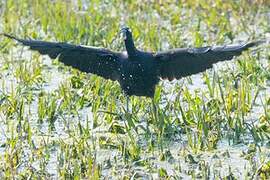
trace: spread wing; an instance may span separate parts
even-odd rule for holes
[[[259,44],[265,41],[255,41],[257,42],[252,42],[244,44],[238,45],[232,45],[212,47],[208,46],[209,47],[193,48],[187,48],[168,50],[170,51],[159,52],[155,54],[155,58],[158,65],[157,72],[158,76],[162,78],[171,80],[176,79],[194,74],[205,71],[207,69],[212,68],[212,65],[220,61],[230,60],[234,58],[232,57],[238,56],[244,51],[251,47]]]
[[[107,79],[118,80],[120,76],[119,69],[120,65],[119,54],[106,49],[93,47],[73,45],[66,43],[61,43],[51,42],[32,40],[27,40],[19,39],[15,37],[10,35],[4,34],[8,38],[14,39],[19,42],[26,46],[29,46],[31,50],[37,51],[43,55],[47,55],[51,58],[54,59],[58,57],[59,61],[60,61],[66,65],[71,66],[83,72],[92,73],[103,77]]]

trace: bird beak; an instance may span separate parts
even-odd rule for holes
[[[122,38],[125,40],[127,39],[126,30],[124,29],[123,28],[120,32]]]

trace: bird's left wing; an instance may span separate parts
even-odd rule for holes
[[[4,34],[5,36],[15,40],[21,43],[26,46],[29,46],[31,50],[37,51],[43,55],[47,55],[51,58],[54,59],[58,57],[59,61],[60,61],[66,65],[70,66],[79,70],[83,72],[92,73],[108,79],[114,80],[118,80],[120,76],[119,68],[120,66],[119,53],[113,52],[109,50],[103,48],[99,48],[87,46],[74,45],[66,43],[48,42],[45,41],[29,40],[20,39],[10,35]]]
[[[245,50],[253,46],[255,46],[265,41],[255,41],[257,42],[252,42],[244,44],[238,45],[232,45],[212,47],[208,46],[209,47],[193,48],[187,48],[168,50],[170,51],[159,52],[154,55],[157,65],[157,75],[162,78],[171,80],[176,79],[194,74],[205,71],[206,69],[211,68],[213,64],[220,61],[231,60],[234,56],[238,56]]]

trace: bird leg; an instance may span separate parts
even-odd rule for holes
[[[126,99],[126,109],[129,114],[129,96],[127,96]]]
[[[129,113],[129,104],[130,98],[127,94],[126,96],[126,112]]]

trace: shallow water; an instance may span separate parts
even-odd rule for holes
[[[123,156],[119,149],[107,148],[103,148],[97,145],[93,151],[95,157],[95,161],[102,166],[101,173],[103,178],[108,177],[108,179],[117,179],[121,178],[125,175],[134,175],[134,179],[140,177],[143,179],[156,179],[160,178],[157,170],[161,168],[165,169],[168,176],[174,176],[178,179],[182,178],[184,179],[201,178],[203,173],[208,168],[210,179],[216,179],[221,177],[225,177],[231,174],[238,179],[244,179],[245,175],[252,177],[249,173],[256,173],[261,164],[270,160],[270,154],[267,141],[260,144],[255,150],[255,155],[248,159],[247,156],[251,145],[258,143],[254,139],[251,134],[245,134],[238,143],[231,142],[228,137],[224,137],[219,141],[216,149],[207,151],[200,151],[194,154],[188,145],[187,135],[180,133],[166,142],[165,150],[171,153],[171,157],[167,160],[161,160],[160,155],[161,151],[157,148],[152,152],[147,151],[147,146],[144,138],[143,133],[134,135],[141,141],[140,161],[146,161],[148,165],[140,165],[140,162],[123,162]],[[33,91],[34,99],[30,104],[25,105],[25,115],[31,127],[32,135],[32,139],[37,149],[47,147],[47,144],[51,145],[55,141],[55,147],[50,147],[47,154],[49,155],[46,167],[46,171],[51,179],[57,179],[60,177],[59,170],[59,158],[62,152],[59,147],[61,141],[70,144],[74,143],[73,135],[77,138],[83,138],[78,135],[70,134],[75,132],[78,128],[79,122],[85,129],[90,123],[89,130],[91,135],[89,138],[90,144],[96,142],[99,137],[105,137],[112,138],[114,143],[118,143],[122,139],[128,139],[128,136],[109,132],[109,124],[104,123],[97,127],[94,127],[92,106],[87,106],[78,110],[77,116],[67,111],[56,117],[53,130],[51,131],[49,122],[45,121],[42,123],[38,123],[38,94],[42,92],[50,94],[55,93],[62,84],[70,83],[71,73],[64,70],[53,64],[47,56],[42,57],[42,74],[45,82],[39,87]],[[165,91],[163,99],[169,100],[169,102],[174,102],[177,96],[173,93],[175,87],[186,87],[193,95],[195,91],[202,92],[207,91],[207,86],[204,82],[202,74],[199,74],[176,81],[163,81],[160,83]],[[17,119],[9,119],[8,123],[6,117],[1,111],[0,116],[0,130],[1,134],[0,139],[0,156],[3,158],[9,149],[5,145],[8,139],[12,137],[12,130],[8,129],[9,127],[21,128],[17,126]],[[270,83],[269,79],[265,88],[261,90],[250,113],[245,118],[245,123],[256,124],[260,123],[259,119],[264,112],[262,104],[263,100],[270,95]],[[8,69],[1,71],[0,82],[1,87],[0,96],[4,93],[8,94],[13,90],[20,86],[19,82],[14,78],[14,70],[11,65]],[[28,61],[33,61],[33,53],[19,47],[10,50],[8,56],[13,62],[25,60]],[[166,18],[162,17],[155,11],[152,15],[144,14],[140,18],[150,22],[154,16],[158,21],[160,27],[166,28],[171,31],[174,29]],[[235,70],[235,62],[229,62],[219,63],[213,67],[216,74],[228,71]],[[189,21],[195,21],[187,25],[192,27],[186,27],[186,33],[181,35],[181,39],[188,45],[193,44],[192,35],[188,30],[198,23],[196,19],[192,19]],[[33,150],[28,145],[24,145],[25,147],[23,154],[26,163],[19,167],[19,171],[23,171],[27,164]],[[256,32],[256,37],[263,37],[270,38],[270,32],[266,33],[262,28],[257,28],[257,23],[250,27],[251,31]],[[235,35],[238,37],[233,42],[244,41],[248,40],[247,33],[242,31]],[[163,40],[159,48],[165,49],[170,48],[167,37],[159,37]],[[41,170],[41,159],[34,161],[31,165],[34,169]],[[235,20],[231,18],[232,27],[234,32],[237,31],[239,21]],[[263,57],[259,61],[266,66],[269,66],[269,57]],[[147,126],[147,120],[142,114],[140,124],[145,127]],[[206,37],[209,37],[208,31],[206,26],[202,25],[200,30],[204,32]],[[83,10],[77,13],[83,14],[87,7],[88,1],[83,1]],[[137,40],[139,47],[145,48],[145,45],[139,37]],[[121,24],[126,24],[130,15],[121,19]],[[209,77],[213,76],[213,70],[208,70]],[[101,8],[107,9],[109,5],[104,4]],[[117,106],[124,106],[119,99]],[[5,59],[1,58],[0,64],[4,64]],[[61,104],[62,100],[58,99],[56,104]],[[114,7],[114,15],[118,16],[117,12]],[[255,54],[259,49],[254,52],[250,50],[250,54]],[[119,124],[123,125],[125,121],[119,121]],[[26,137],[20,137],[23,142]],[[0,22],[0,31],[3,28]],[[78,7],[74,7],[74,11],[76,11]],[[125,9],[124,4],[121,9]],[[270,18],[270,13],[266,16]],[[185,16],[180,20],[185,20]],[[141,33],[146,33],[142,29]],[[264,52],[265,56],[268,54]]]
[[[236,178],[241,178],[252,169],[252,161],[246,160],[243,156],[243,152],[248,151],[248,143],[254,143],[249,136],[243,138],[246,142],[235,145],[229,144],[225,138],[218,143],[217,149],[209,152],[203,152],[198,155],[193,155],[197,162],[188,162],[185,155],[193,153],[188,151],[187,142],[187,137],[184,135],[180,135],[180,139],[172,141],[168,148],[172,156],[172,161],[159,161],[159,151],[153,154],[149,153],[142,154],[143,159],[148,159],[152,167],[157,169],[164,168],[168,175],[172,175],[186,179],[190,179],[190,173],[194,173],[194,176],[198,178],[202,176],[198,164],[203,162],[209,166],[211,179],[215,179],[213,172],[217,171],[220,177],[224,177],[228,175],[232,172]],[[29,120],[34,132],[33,138],[37,146],[47,138],[50,142],[56,139],[61,139],[65,141],[69,139],[68,131],[69,127],[76,127],[79,121],[82,126],[86,126],[87,120],[92,125],[92,116],[91,107],[86,107],[80,110],[78,116],[63,115],[65,117],[58,117],[55,123],[55,131],[49,131],[49,124],[45,122],[41,124],[38,123],[37,108],[38,99],[35,99],[29,106],[31,117]],[[145,167],[136,166],[125,168],[121,160],[121,155],[118,150],[107,149],[97,149],[96,154],[96,159],[98,163],[103,164],[109,161],[113,162],[116,158],[116,163],[111,165],[119,174],[112,174],[112,168],[109,167],[102,170],[103,177],[107,176],[112,178],[121,177],[125,171],[134,173],[145,179],[152,178],[158,178],[158,174],[149,172]],[[59,71],[57,66],[53,65],[48,57],[42,57],[42,63],[47,67],[44,71],[45,78],[45,82],[39,90],[35,91],[36,95],[37,93],[43,91],[51,93],[58,89],[62,83],[68,81],[69,75],[67,72]],[[163,91],[168,91],[166,99],[173,101],[176,97],[170,92],[176,84],[180,86],[184,84],[188,88],[190,92],[199,91],[204,91],[207,87],[202,78],[202,74],[198,74],[190,77],[193,84],[188,83],[186,78],[176,81],[162,81]],[[246,122],[258,122],[258,117],[265,111],[261,105],[261,101],[265,96],[269,96],[270,88],[270,82],[267,87],[259,93],[256,103],[252,110],[246,118]],[[54,150],[51,151],[48,163],[46,167],[52,178],[55,178],[59,176],[57,169],[57,159],[60,151]],[[17,81],[13,79],[11,74],[7,73],[2,73],[3,78],[0,80],[3,85],[2,91],[11,92],[12,88],[16,89]],[[258,152],[253,161],[259,163],[262,156],[266,157],[265,161],[270,160],[270,153],[267,147],[261,146],[262,150]],[[109,130],[105,127],[100,127],[93,129],[93,138],[101,135],[111,137],[110,133],[103,133]],[[217,74],[219,70],[228,68],[233,69],[233,62],[225,62],[226,66],[224,68],[224,63],[220,63],[213,68]],[[6,142],[8,135],[4,137],[6,124],[1,119],[1,127],[2,135],[0,141],[2,145]],[[31,54],[25,53],[19,58],[24,59],[29,58]],[[33,165],[34,168],[39,169],[39,163],[35,162]],[[0,153],[5,153],[5,147],[1,147]],[[25,113],[28,114],[27,110]]]

